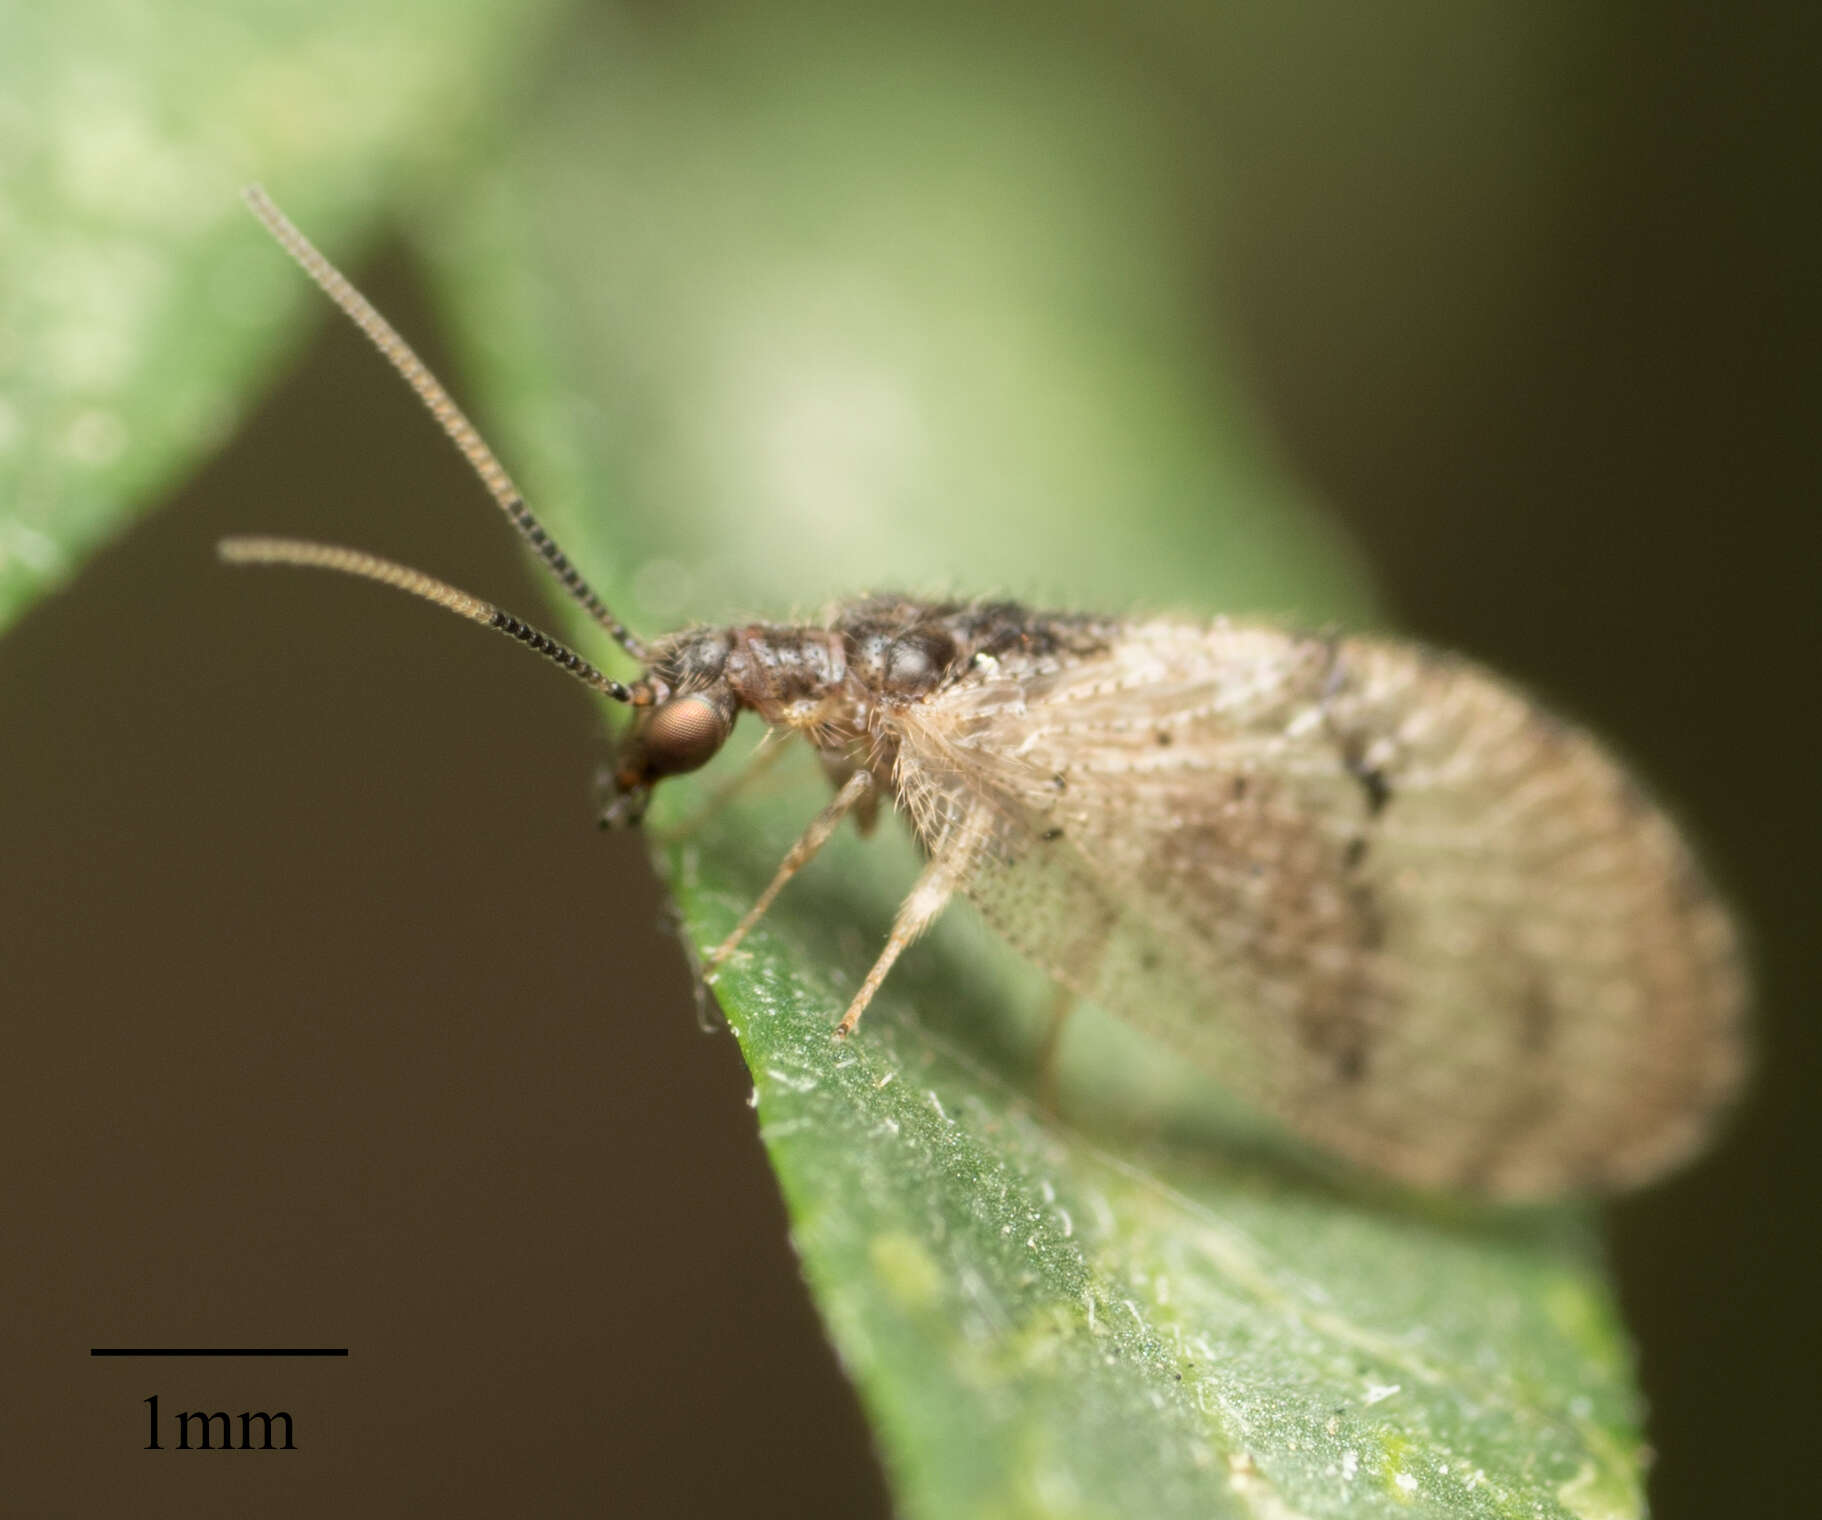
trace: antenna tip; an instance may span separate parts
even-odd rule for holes
[[[231,536],[217,540],[215,547],[216,556],[222,563],[241,564],[251,562],[258,558],[258,549],[263,541],[249,537]]]

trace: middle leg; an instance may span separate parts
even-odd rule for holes
[[[982,809],[966,819],[951,839],[942,843],[899,909],[886,945],[835,1030],[837,1037],[850,1035],[898,957],[937,918],[977,860],[988,833],[988,814]]]

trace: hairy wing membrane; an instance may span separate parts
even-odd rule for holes
[[[1390,642],[1297,637],[1268,627],[1136,624],[1102,656],[1032,674],[1005,660],[900,713],[897,788],[922,838],[937,854],[973,819],[964,892],[1013,944],[1063,984],[1149,1031],[1305,1136],[1351,1159],[1411,1181],[1520,1196],[1639,1183],[1693,1149],[1738,1081],[1742,986],[1732,934],[1674,830],[1594,743],[1475,666]]]

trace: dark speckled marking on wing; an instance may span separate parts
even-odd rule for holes
[[[975,862],[963,888],[997,930],[1061,982],[1157,1036],[1306,1136],[1355,1160],[1416,1182],[1518,1196],[1622,1185],[1655,1173],[1700,1142],[1738,1077],[1742,985],[1731,931],[1672,828],[1593,742],[1474,665],[1391,642],[1296,637],[1267,627],[1134,624],[1106,652],[1043,671],[1002,656],[890,718],[899,747],[895,785],[916,829],[934,851],[973,809],[990,810],[992,846]]]

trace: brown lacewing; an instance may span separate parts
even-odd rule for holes
[[[958,893],[1064,989],[1129,1019],[1319,1146],[1408,1182],[1515,1198],[1632,1186],[1654,1178],[1701,1146],[1742,1076],[1745,986],[1735,932],[1676,829],[1597,743],[1475,664],[1398,640],[1302,633],[1240,621],[1141,620],[1033,610],[1007,601],[933,602],[879,595],[841,604],[815,624],[699,627],[645,642],[616,620],[540,525],[477,432],[397,333],[256,187],[245,196],[257,217],[408,381],[551,572],[643,672],[624,685],[512,615],[424,574],[352,549],[282,539],[233,537],[219,547],[228,561],[327,568],[398,587],[517,639],[633,712],[603,823],[636,825],[655,784],[709,762],[744,711],[809,741],[837,789],[711,963],[718,967],[849,813],[865,831],[885,795],[906,817],[928,860],[836,1033],[850,1034],[896,959]]]

